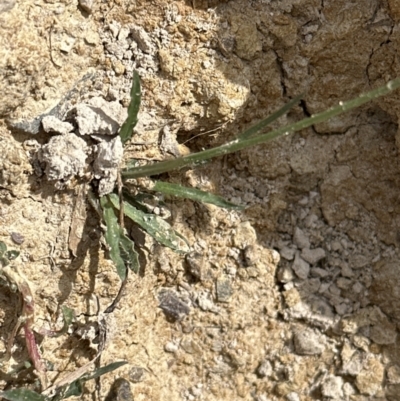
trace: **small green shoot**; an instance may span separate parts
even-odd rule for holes
[[[143,166],[137,166],[134,160],[128,161],[127,167],[119,172],[122,179],[119,188],[119,196],[111,194],[101,200],[103,211],[103,218],[107,225],[105,237],[110,250],[110,256],[116,265],[118,273],[123,281],[126,277],[127,266],[137,272],[139,268],[136,258],[133,243],[124,233],[122,217],[118,223],[114,210],[120,210],[120,216],[124,215],[140,226],[161,244],[179,252],[187,252],[190,248],[185,249],[180,246],[180,239],[183,239],[168,223],[154,214],[146,213],[138,206],[138,202],[132,197],[127,196],[128,202],[122,199],[123,193],[121,186],[125,180],[143,177],[149,177],[185,167],[194,167],[202,164],[210,159],[252,147],[295,132],[325,121],[379,97],[387,94],[400,86],[400,79],[396,79],[383,86],[363,94],[349,101],[341,102],[336,106],[295,123],[264,133],[265,128],[277,119],[286,113],[302,99],[302,95],[297,96],[277,111],[265,119],[246,130],[234,140],[217,147],[174,159],[154,163]],[[212,204],[229,209],[241,209],[240,205],[235,205],[219,196],[193,188],[188,188],[180,185],[155,181],[146,191],[153,191],[166,195],[179,197]],[[135,72],[131,92],[131,100],[128,110],[128,117],[122,126],[120,132],[121,139],[124,145],[131,137],[133,128],[136,123],[141,99],[140,82],[139,76]]]
[[[0,392],[0,396],[9,401],[59,401],[74,396],[81,396],[83,392],[83,387],[85,382],[95,379],[105,374],[113,371],[126,364],[128,362],[122,361],[118,362],[115,362],[97,369],[92,374],[85,374],[70,383],[56,389],[55,394],[48,395],[46,394],[40,394],[34,391],[24,388],[9,390]]]
[[[137,123],[138,119],[138,114],[140,106],[141,100],[141,91],[140,78],[136,70],[133,75],[133,81],[130,94],[131,98],[131,101],[128,107],[128,116],[126,120],[121,127],[119,134],[123,145],[132,137],[133,133],[133,129]]]

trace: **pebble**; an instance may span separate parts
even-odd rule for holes
[[[250,245],[245,248],[243,253],[244,263],[245,267],[248,267],[256,265],[256,264],[259,260],[259,253],[257,248],[253,245]]]
[[[315,277],[324,278],[330,275],[330,273],[326,270],[318,267],[314,267],[312,268],[311,269],[311,275]]]
[[[294,231],[293,240],[294,244],[300,249],[309,248],[310,246],[310,241],[306,234],[305,235],[304,231],[297,227],[296,227]]]
[[[0,13],[8,12],[9,11],[15,6],[16,0],[2,0],[0,3]]]
[[[356,385],[359,391],[363,394],[371,396],[375,395],[377,391],[381,388],[384,375],[384,368],[380,361],[374,356],[370,355],[363,367],[363,369],[360,373],[356,378]]]
[[[261,377],[268,377],[272,375],[273,371],[273,369],[270,361],[268,360],[264,360],[259,366],[257,369],[257,374]]]
[[[303,280],[307,278],[310,270],[310,266],[306,261],[301,258],[299,252],[297,252],[294,261],[292,265],[292,268],[295,273],[299,278]]]
[[[164,349],[166,352],[173,353],[177,352],[179,348],[178,344],[177,344],[173,342],[169,342],[165,344]]]
[[[290,393],[286,395],[286,400],[289,401],[300,401],[300,399],[297,393],[295,392],[290,392]]]
[[[159,306],[163,311],[166,315],[176,320],[181,320],[190,313],[190,309],[188,305],[182,301],[174,291],[164,289],[159,292],[158,297],[160,304]]]
[[[306,248],[302,250],[301,257],[306,261],[312,265],[314,265],[318,262],[326,257],[326,253],[324,249],[322,248],[318,248],[312,249]]]
[[[337,287],[344,290],[349,289],[352,283],[352,280],[343,277],[339,277],[336,282]]]
[[[257,236],[254,228],[252,227],[250,222],[249,223],[248,221],[240,223],[236,230],[236,233],[233,238],[233,242],[234,246],[242,250],[244,250],[247,246],[252,245],[256,242],[257,238]]]
[[[233,291],[230,278],[225,277],[221,277],[217,279],[216,285],[216,289],[217,301],[225,303],[228,302],[233,292]]]
[[[278,274],[277,276],[278,280],[282,283],[286,283],[291,282],[294,278],[294,274],[292,269],[288,266],[285,266],[278,270]]]
[[[66,134],[73,131],[74,128],[72,124],[65,122],[62,121],[56,117],[51,115],[50,115],[43,117],[43,118],[41,122],[43,128],[46,133],[56,132],[62,134]]]
[[[79,4],[81,8],[89,14],[91,14],[93,10],[94,0],[79,0]]]
[[[135,366],[131,368],[129,372],[129,380],[134,383],[138,383],[144,381],[145,379],[145,371],[142,367],[136,366]]]
[[[321,391],[323,396],[328,398],[332,398],[336,400],[338,400],[342,399],[343,395],[343,380],[340,376],[328,375],[323,382],[321,386]]]
[[[387,377],[389,382],[393,384],[400,384],[400,367],[397,365],[392,365],[394,366],[390,366],[387,370]]]
[[[119,378],[114,381],[109,393],[105,399],[105,401],[134,401],[134,400],[130,387],[129,381],[125,379],[121,378]]]
[[[24,243],[25,239],[23,235],[17,232],[12,232],[11,234],[11,238],[15,244],[22,245],[20,244]]]
[[[321,334],[314,331],[310,329],[303,329],[295,331],[294,336],[294,346],[295,352],[299,355],[318,355],[322,353],[325,349],[325,344],[326,342],[324,338]]]
[[[285,259],[291,261],[289,260],[293,260],[296,252],[296,249],[287,247],[286,246],[282,248],[281,247],[279,254],[280,252],[280,256]]]

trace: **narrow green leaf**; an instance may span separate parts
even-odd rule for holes
[[[23,388],[19,388],[21,389],[7,390],[9,391],[0,392],[0,396],[7,400],[12,401],[46,401],[46,397],[43,396],[31,390]]]
[[[6,252],[7,250],[7,245],[2,241],[0,241],[0,254],[2,254]]]
[[[134,243],[131,239],[127,237],[121,229],[119,244],[120,254],[126,266],[130,269],[135,273],[138,273],[140,268],[139,259],[138,253],[134,250]]]
[[[98,369],[89,376],[82,379],[85,381],[89,381],[87,380],[95,379],[107,373],[111,372],[128,363],[127,361],[119,361],[117,362],[111,363]]]
[[[115,264],[121,280],[124,280],[126,275],[126,267],[137,273],[140,267],[138,254],[134,248],[134,242],[126,236],[125,232],[119,224],[115,214],[113,205],[112,205],[107,196],[101,198],[100,202],[103,209],[103,214],[107,229],[106,230],[105,237],[106,241],[109,246],[110,258]]]
[[[82,395],[83,389],[82,379],[79,379],[74,381],[68,385],[64,387],[61,393],[61,397],[57,399],[62,400],[68,398],[72,396],[78,396]]]
[[[133,133],[133,129],[137,123],[138,119],[137,118],[140,106],[141,100],[141,91],[140,78],[136,70],[133,75],[133,80],[131,89],[130,93],[131,101],[128,107],[128,117],[122,125],[119,134],[123,145],[132,137]]]
[[[277,119],[285,114],[299,102],[303,98],[303,94],[297,96],[290,101],[280,109],[272,114],[268,117],[250,128],[238,136],[239,139],[245,139],[249,138],[253,136],[260,131]]]
[[[195,166],[205,161],[215,157],[221,156],[241,150],[270,141],[279,137],[287,135],[325,121],[368,102],[376,98],[387,94],[400,86],[400,77],[390,82],[383,86],[369,92],[362,94],[351,100],[344,102],[339,102],[339,105],[292,124],[280,128],[264,134],[262,134],[245,139],[238,138],[221,146],[210,149],[178,158],[155,163],[139,167],[122,170],[121,174],[124,179],[129,179],[143,177],[149,177],[187,166]],[[261,123],[265,122],[266,118]]]
[[[115,214],[113,206],[106,195],[100,198],[100,203],[103,210],[103,216],[106,226],[105,239],[109,247],[109,254],[111,259],[114,263],[116,267],[118,275],[120,276],[121,280],[124,280],[126,275],[126,269],[125,264],[121,255],[119,246],[121,230]]]
[[[153,214],[149,214],[137,209],[124,200],[124,214],[140,226],[159,243],[170,248],[179,253],[185,253],[189,250],[189,246],[185,240],[164,220],[160,217]],[[109,198],[115,208],[119,209],[119,197],[115,194],[109,194]],[[181,238],[186,244],[188,249],[184,249],[179,245],[182,243]]]
[[[190,199],[201,202],[213,204],[220,207],[230,209],[243,209],[243,206],[237,205],[226,200],[222,197],[217,195],[194,188],[187,187],[176,184],[168,183],[164,182],[156,181],[154,186],[152,190],[168,195]]]

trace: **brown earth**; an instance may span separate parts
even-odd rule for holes
[[[146,237],[141,252],[143,271],[139,276],[131,275],[123,297],[115,311],[107,316],[107,342],[100,365],[125,359],[128,364],[102,377],[100,389],[88,381],[82,400],[104,400],[117,376],[128,379],[134,400],[228,400],[287,401],[330,400],[400,400],[400,359],[397,332],[400,323],[399,252],[400,231],[398,135],[399,97],[397,92],[329,121],[272,143],[217,160],[198,169],[170,174],[170,180],[217,192],[247,208],[239,213],[182,200],[167,200],[173,226],[187,238],[195,253],[189,259],[163,248]],[[74,208],[82,187],[79,181],[64,189],[38,175],[31,157],[35,148],[49,141],[49,133],[31,134],[14,122],[29,121],[55,107],[65,96],[73,104],[97,95],[127,106],[133,70],[139,71],[143,88],[143,107],[136,140],[154,144],[128,146],[125,155],[153,159],[166,157],[155,144],[162,127],[169,126],[187,152],[221,144],[281,106],[295,95],[305,92],[305,100],[278,123],[293,122],[395,78],[400,66],[398,54],[400,7],[394,0],[325,1],[309,0],[282,1],[130,0],[72,2],[52,0],[0,1],[0,145],[0,240],[22,253],[15,263],[34,289],[37,328],[61,325],[60,305],[70,306],[78,316],[75,331],[57,338],[39,337],[44,359],[54,367],[48,373],[51,383],[82,366],[96,355],[96,326],[119,290],[120,281],[111,262],[106,259],[98,217],[89,204],[79,217],[85,226],[74,258],[69,249],[70,224],[77,218]],[[10,372],[28,359],[22,332],[16,339],[11,360],[2,367],[0,386],[3,390],[25,385],[33,388],[36,377],[32,369]],[[17,320],[19,308],[18,296],[3,285],[0,300],[0,351],[5,352],[7,340]],[[171,321],[159,307],[158,295],[163,288],[172,289],[190,308],[190,314],[181,320]],[[21,245],[15,244],[16,233],[23,237]]]

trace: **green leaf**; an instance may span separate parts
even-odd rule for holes
[[[60,393],[61,397],[57,399],[61,400],[68,398],[72,396],[79,396],[82,394],[83,390],[82,379],[79,379],[74,381],[68,385],[64,387]]]
[[[128,363],[127,361],[121,361],[117,362],[111,363],[98,369],[89,376],[84,378],[82,379],[86,381],[93,379],[95,379],[107,373],[111,372]]]
[[[7,400],[12,401],[46,401],[46,397],[43,396],[33,391],[28,389],[20,388],[21,389],[7,390],[9,391],[0,392],[0,396]]]
[[[15,260],[20,254],[20,252],[16,250],[10,250],[12,251],[8,251],[6,252],[6,256],[11,262],[11,260]]]
[[[130,269],[135,273],[139,273],[140,267],[138,254],[134,248],[134,242],[129,238],[125,234],[121,229],[119,244],[120,254],[126,266]]]
[[[2,241],[0,241],[0,254],[2,254],[6,252],[7,251],[7,247],[5,243]]]
[[[122,125],[119,134],[123,145],[132,137],[133,133],[133,129],[137,123],[138,119],[137,118],[140,106],[141,100],[141,91],[140,78],[136,70],[133,75],[133,80],[130,94],[131,98],[131,101],[128,107],[128,117]]]
[[[9,265],[9,261],[8,258],[5,257],[0,254],[0,264],[4,267],[8,265]]]
[[[100,203],[103,210],[103,216],[106,226],[105,239],[109,247],[109,254],[111,259],[114,263],[116,267],[118,275],[120,276],[121,280],[124,280],[126,275],[126,268],[123,260],[120,254],[119,242],[120,240],[121,228],[119,224],[115,215],[114,209],[112,205],[107,196],[100,197]]]
[[[124,214],[140,226],[159,243],[170,248],[179,253],[185,253],[189,250],[189,246],[186,240],[174,230],[172,228],[167,222],[160,217],[153,214],[149,214],[137,209],[124,200]],[[109,194],[109,198],[115,208],[119,209],[119,197],[115,194]],[[185,242],[188,248],[183,250],[180,245],[182,239]]]
[[[339,102],[339,105],[330,108],[320,113],[313,115],[298,122],[279,128],[267,133],[258,135],[254,135],[246,139],[239,138],[220,146],[174,159],[159,162],[139,167],[125,169],[120,172],[123,179],[129,179],[143,177],[149,177],[188,166],[192,167],[212,158],[236,152],[263,143],[267,142],[282,136],[288,135],[294,132],[299,131],[308,127],[328,120],[345,112],[368,102],[376,98],[387,94],[400,86],[400,78],[389,82],[385,85],[369,92],[362,94],[357,97],[345,102]],[[258,124],[264,124],[270,118],[268,117]]]
[[[121,280],[124,280],[126,275],[126,266],[136,273],[139,271],[139,264],[138,255],[134,248],[134,243],[126,235],[124,231],[119,224],[115,214],[113,205],[110,201],[108,196],[104,196],[100,199],[100,203],[103,210],[103,215],[106,226],[105,238],[109,248],[110,257],[116,266],[118,275],[120,276]]]
[[[288,112],[292,108],[303,98],[303,94],[297,96],[290,101],[280,109],[272,114],[268,117],[257,124],[248,129],[238,136],[239,139],[245,139],[250,138],[277,119]]]
[[[220,207],[230,209],[243,209],[243,206],[237,205],[226,200],[224,198],[217,195],[194,188],[187,187],[176,184],[169,183],[156,181],[154,186],[152,190],[168,195],[190,199],[201,202],[213,204]]]

